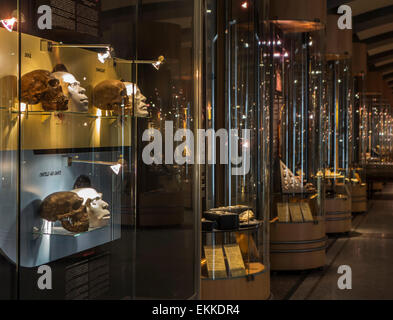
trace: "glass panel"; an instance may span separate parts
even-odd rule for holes
[[[343,201],[351,202],[349,188],[348,188],[352,170],[350,161],[352,150],[352,123],[353,105],[352,103],[353,95],[351,71],[351,59],[336,60],[328,61],[327,66],[327,95],[328,99],[327,118],[327,134],[326,138],[327,154],[326,156],[327,164],[325,175],[327,198]]]
[[[269,112],[267,94],[269,88],[265,82],[267,68],[263,61],[264,53],[262,42],[267,36],[264,21],[267,10],[266,1],[249,1],[245,2],[225,1],[207,1],[205,13],[206,44],[205,51],[207,64],[206,69],[205,106],[204,115],[206,129],[216,133],[207,148],[205,163],[206,185],[204,199],[202,254],[202,290],[207,296],[202,298],[212,298],[209,294],[210,280],[243,277],[254,275],[258,277],[269,270],[268,245],[267,241],[269,208],[269,137]],[[232,255],[227,249],[228,245],[238,249],[241,254],[241,272],[231,266]],[[216,298],[233,297],[234,292],[226,292]],[[215,255],[222,255],[222,261],[214,260]],[[225,265],[214,265],[223,261]]]
[[[163,144],[160,154],[164,158],[150,165],[141,160],[143,152],[149,142],[138,140],[138,194],[139,202],[137,218],[136,245],[136,297],[152,299],[185,299],[196,298],[199,285],[199,271],[196,267],[199,247],[198,209],[194,207],[193,195],[197,196],[199,187],[194,187],[196,167],[193,162],[193,147],[189,145],[184,146],[185,141],[197,137],[194,127],[198,120],[198,107],[195,103],[199,93],[195,90],[195,77],[199,73],[196,53],[200,45],[199,40],[201,33],[198,27],[200,19],[200,1],[157,1],[141,0],[138,5],[138,35],[137,58],[141,60],[157,59],[161,56],[165,57],[165,63],[157,70],[150,65],[139,65],[137,70],[139,86],[147,98],[147,102],[151,107],[151,117],[138,121],[138,137],[142,137],[144,132],[157,133],[162,136]],[[186,138],[187,131],[190,136]]]
[[[273,156],[274,160],[273,185],[273,218],[277,217],[280,223],[294,223],[311,222],[315,220],[322,220],[323,211],[323,186],[322,182],[323,174],[323,127],[325,116],[323,72],[324,72],[324,61],[321,54],[323,47],[322,37],[323,33],[323,26],[318,24],[302,24],[296,22],[272,23],[273,39],[265,45],[272,48],[272,63],[274,67],[274,75],[275,83],[273,112],[274,134],[274,143]]]
[[[201,11],[193,1],[82,0],[44,0],[23,3],[21,8],[24,18],[21,35],[21,78],[20,137],[21,141],[20,228],[20,297],[25,298],[56,299],[131,299],[140,298],[185,299],[197,296],[200,270],[196,267],[198,253],[199,217],[192,197],[199,189],[197,169],[191,162],[149,165],[142,156],[147,144],[143,136],[155,129],[169,137],[168,127],[172,123],[174,133],[178,129],[193,129],[198,115],[199,88],[195,80],[200,71],[194,60],[198,48],[200,31],[196,29]],[[50,266],[53,276],[53,290],[40,290],[36,283],[37,268],[44,264]],[[41,5],[49,5],[52,10],[52,27],[44,18],[45,12],[37,14]],[[188,154],[194,151],[187,149],[180,153]],[[18,255],[14,253],[14,262]]]
[[[1,132],[0,137],[0,228],[0,300],[11,299],[17,297],[17,286],[16,267],[18,258],[17,249],[17,222],[18,162],[18,132],[19,128],[18,117],[18,95],[17,91],[18,65],[18,34],[17,29],[19,25],[16,23],[18,16],[17,8],[18,6],[18,1],[14,0],[0,2],[0,37],[1,41],[0,52],[0,59],[1,63],[0,72],[0,128]]]

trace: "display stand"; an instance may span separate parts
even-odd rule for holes
[[[252,226],[230,231],[215,230],[203,232],[203,256],[202,260],[201,295],[202,300],[265,300],[269,298],[270,294],[270,280],[268,270],[262,262],[258,245],[258,234],[261,232],[263,224],[259,223]]]
[[[324,266],[326,262],[326,258],[325,251],[327,238],[325,232],[325,221],[320,218],[312,222],[302,223],[286,223],[276,222],[271,224],[271,229],[270,233],[271,237],[271,270],[279,271],[286,270],[303,270],[319,268]]]

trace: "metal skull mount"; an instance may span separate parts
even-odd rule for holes
[[[41,102],[42,106],[45,111],[64,111],[68,109],[68,100],[63,93],[59,80],[52,76],[50,72],[45,70],[36,70],[22,76],[21,81],[21,101],[28,104],[37,104]]]
[[[116,80],[104,80],[97,85],[94,89],[93,93],[94,97],[94,103],[97,108],[104,110],[121,111],[122,106],[127,107],[129,104],[129,98],[127,94],[127,89],[123,82]]]
[[[39,213],[42,218],[51,222],[60,221],[64,229],[65,229],[71,232],[75,232],[79,233],[88,231],[89,227],[89,217],[85,205],[83,205],[84,199],[80,197],[74,192],[58,192],[50,195],[44,199],[39,209]]]

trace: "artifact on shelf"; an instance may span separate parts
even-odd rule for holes
[[[43,70],[36,70],[26,74],[21,77],[21,101],[26,104],[35,105],[41,103],[42,107],[45,111],[64,111],[68,110],[68,99],[64,94],[59,80],[54,77],[49,71]]]
[[[76,112],[87,112],[89,103],[88,98],[86,95],[86,89],[82,87],[79,81],[75,77],[75,76],[68,72],[65,66],[61,65],[57,65],[52,74],[55,78],[59,80],[64,94],[69,100],[69,110]]]
[[[304,185],[303,181],[302,176],[298,176],[294,175],[292,171],[280,160],[281,182],[282,188],[282,192],[285,193],[296,193],[311,192],[315,192],[315,190],[314,186],[310,183],[308,183]]]
[[[80,197],[74,192],[56,192],[45,198],[39,209],[39,213],[42,219],[52,222],[60,221],[64,229],[76,233],[89,231],[89,217],[85,205],[83,205],[84,199]]]
[[[104,201],[102,193],[98,193],[95,189],[91,188],[79,188],[81,189],[76,189],[71,192],[76,193],[79,197],[83,199],[83,205],[86,206],[86,210],[88,214],[89,224],[89,228],[100,228],[105,226],[109,223],[111,215],[109,209],[109,204]]]
[[[252,210],[247,210],[243,212],[239,215],[239,220],[241,223],[248,222],[255,219],[255,216]]]
[[[94,91],[93,89],[94,104],[98,109],[104,110],[113,111],[121,113],[123,107],[124,108],[129,107],[129,98],[127,94],[127,89],[125,85],[122,81],[118,80],[104,80],[95,86]]]

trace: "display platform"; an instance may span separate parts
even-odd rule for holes
[[[326,262],[326,257],[325,252],[327,243],[327,239],[325,229],[325,222],[321,216],[312,222],[302,223],[286,223],[276,222],[272,223],[270,232],[271,238],[270,242],[271,246],[271,270],[279,271],[290,270],[304,270],[320,268],[324,266]]]

